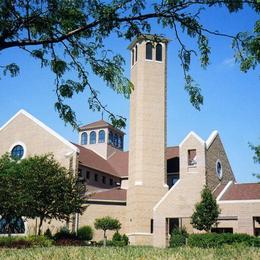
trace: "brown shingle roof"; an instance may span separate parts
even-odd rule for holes
[[[216,199],[222,191],[226,186],[228,184],[221,184],[217,186],[213,192],[213,195]]]
[[[114,188],[116,189],[112,189],[105,191],[97,192],[91,195],[90,194],[89,200],[100,200],[117,201],[126,201],[126,190],[118,188]]]
[[[123,177],[128,176],[128,161],[129,153],[118,150],[107,160],[104,159],[100,156],[94,152],[80,145],[76,144],[73,144],[78,147],[80,151],[79,156],[79,163],[90,168],[106,173],[119,177]],[[177,147],[168,147],[166,150],[166,158],[167,160],[179,156],[179,148]]]
[[[242,184],[232,184],[227,190],[221,198],[220,200],[251,200],[260,199],[260,183],[246,183]]]
[[[83,125],[81,128],[80,126],[80,130],[88,130],[92,129],[105,128],[112,128],[117,131],[123,134],[125,133],[119,129],[118,129],[114,127],[110,124],[107,122],[103,120],[100,120],[89,124]]]
[[[166,160],[168,160],[175,157],[179,157],[179,148],[178,146],[174,146],[172,147],[167,147],[166,150]]]

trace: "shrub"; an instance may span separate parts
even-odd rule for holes
[[[49,228],[45,231],[44,236],[50,239],[52,239],[52,234]]]
[[[80,228],[79,229],[77,233],[77,236],[79,240],[84,240],[88,241],[92,240],[93,236],[93,231],[92,227],[88,226],[84,226]]]
[[[170,247],[177,247],[184,246],[186,244],[186,240],[188,236],[188,234],[185,228],[175,228],[177,229],[173,229],[170,240]]]
[[[70,231],[67,227],[63,227],[53,236],[54,240],[58,241],[56,240],[64,239],[77,240],[77,236],[76,236],[75,232],[70,232]]]
[[[226,244],[230,245],[233,244],[239,244],[241,243],[248,246],[256,246],[256,247],[260,245],[259,241],[260,241],[259,239],[249,235],[245,234],[236,234],[226,233],[222,234],[212,233],[207,233],[205,234],[193,234],[189,236],[188,241],[188,245],[192,247],[211,248],[216,247],[220,247]]]
[[[124,246],[128,245],[129,241],[128,237],[124,234],[125,235],[121,235],[118,231],[116,232],[115,232],[112,238],[112,242],[114,246]]]
[[[32,246],[47,247],[51,246],[53,244],[53,240],[52,240],[49,238],[45,236],[31,236],[27,237],[27,238],[29,242],[30,241]]]
[[[17,248],[24,248],[36,246],[41,247],[47,247],[52,245],[52,240],[49,239],[43,236],[35,236],[21,237],[15,236],[17,237],[1,237],[0,240],[0,247]]]

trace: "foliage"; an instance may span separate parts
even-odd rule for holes
[[[76,212],[81,213],[86,209],[83,205],[85,199],[82,195],[84,191],[82,186],[77,183],[77,177],[71,172],[62,166],[54,159],[53,155],[46,155],[29,157],[20,161],[11,159],[7,154],[0,157],[0,214],[7,222],[9,226],[7,230],[12,230],[13,219],[22,217],[34,218],[39,217],[40,219],[38,234],[40,234],[43,220],[48,219],[69,220],[71,214]]]
[[[80,228],[79,228],[77,232],[77,235],[78,239],[82,240],[86,241],[84,240],[88,241],[92,240],[93,236],[93,230],[91,226],[84,226]]]
[[[208,37],[225,37],[233,42],[232,48],[234,49],[236,60],[240,64],[241,70],[245,72],[256,67],[260,60],[259,46],[260,20],[256,21],[253,32],[239,32],[235,35],[231,35],[207,28],[200,20],[201,13],[213,8],[219,7],[225,9],[230,13],[235,13],[249,7],[258,14],[260,10],[260,3],[256,0],[237,0],[189,1],[171,0],[150,2],[143,0],[115,0],[111,1],[93,0],[66,0],[62,1],[54,0],[33,1],[23,0],[1,1],[0,10],[0,51],[8,51],[15,47],[27,53],[30,57],[39,61],[41,67],[47,67],[54,73],[57,98],[55,106],[61,118],[76,128],[78,126],[75,111],[65,102],[76,94],[88,91],[89,109],[107,112],[113,124],[119,127],[125,127],[125,118],[114,114],[99,100],[99,94],[91,83],[89,75],[94,74],[101,78],[107,86],[126,97],[130,95],[133,86],[124,75],[123,66],[125,62],[122,56],[111,52],[106,46],[106,40],[111,36],[130,40],[137,36],[150,34],[153,30],[154,19],[160,27],[170,29],[179,46],[179,56],[184,74],[185,88],[189,94],[191,102],[198,110],[204,101],[198,86],[190,74],[190,67],[193,57],[198,57],[202,68],[209,66],[211,50]],[[5,76],[8,72],[12,76],[16,76],[21,68],[14,61],[10,64],[1,64],[0,68]],[[189,43],[191,47],[195,41],[195,49],[189,48],[184,42],[185,34],[190,38]],[[70,72],[76,73],[77,80],[73,79]],[[161,35],[156,35],[153,41],[158,41]]]
[[[70,232],[70,230],[66,227],[62,227],[53,237],[55,241],[62,240],[62,239],[67,240],[65,239],[72,240],[77,240],[77,236],[75,232]]]
[[[48,247],[52,245],[52,240],[49,239],[44,236],[31,236],[23,237],[19,236],[16,236],[12,237],[0,237],[0,248],[4,247],[15,248],[21,248],[37,246],[38,247]]]
[[[50,239],[54,238],[53,237],[50,229],[49,228],[44,232],[44,236]]]
[[[10,236],[11,230],[15,229],[15,224],[12,220],[15,218],[21,218],[24,214],[24,210],[27,204],[26,197],[23,191],[24,186],[24,182],[22,174],[20,170],[20,166],[17,160],[13,160],[6,154],[0,157],[0,202],[1,200],[0,207],[0,212],[1,218],[4,218],[7,223],[6,231],[7,229]]]
[[[129,244],[129,240],[127,236],[125,234],[121,235],[118,231],[116,232],[115,232],[112,238],[112,242],[114,246],[127,246]]]
[[[251,149],[254,153],[254,155],[253,159],[255,163],[260,164],[260,145],[256,146],[253,145],[249,143],[249,145]],[[254,176],[256,176],[259,180],[260,178],[260,174],[258,173],[259,174],[254,174]]]
[[[188,238],[188,234],[185,228],[177,228],[173,229],[173,230],[171,234],[170,243],[170,247],[177,247],[184,246],[186,243],[186,239]]]
[[[220,210],[216,200],[207,186],[205,186],[201,193],[201,202],[197,203],[195,206],[195,210],[191,218],[192,218],[191,223],[193,227],[199,230],[204,230],[208,232],[211,229],[212,225],[216,223],[219,215],[220,214]]]
[[[103,230],[104,234],[104,246],[106,246],[107,237],[106,235],[106,231],[109,230],[117,230],[117,231],[121,228],[121,224],[118,219],[112,218],[108,216],[105,217],[96,219],[94,224],[95,228],[99,230],[99,229]]]
[[[220,234],[214,233],[208,233],[204,234],[191,234],[188,239],[188,245],[192,247],[211,248],[217,247],[221,247],[225,245],[229,245],[241,243],[245,246],[251,246],[260,247],[260,239],[246,234],[240,234],[224,233]]]
[[[83,191],[83,187],[77,183],[77,179],[72,172],[68,171],[65,167],[63,167],[55,160],[53,155],[45,155],[39,156],[35,155],[35,156],[24,159],[19,163],[24,180],[24,191],[27,196],[27,202],[31,206],[25,216],[32,218],[40,217],[40,221],[38,230],[38,234],[40,234],[43,221],[47,219],[53,219],[69,221],[71,213],[82,213],[86,209],[82,206],[86,199],[81,195]]]

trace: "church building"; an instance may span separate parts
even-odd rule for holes
[[[133,40],[128,48],[131,53],[131,80],[135,87],[130,98],[129,152],[124,150],[124,132],[103,120],[87,124],[80,128],[78,143],[72,143],[61,136],[26,111],[21,110],[0,128],[0,156],[7,152],[13,156],[22,159],[29,156],[52,153],[57,161],[62,165],[73,170],[78,176],[79,181],[86,185],[89,198],[86,203],[89,205],[83,215],[73,214],[69,227],[75,231],[80,227],[86,225],[94,226],[95,219],[106,216],[117,218],[122,224],[121,232],[126,233],[132,245],[152,245],[158,247],[167,247],[171,231],[176,227],[185,227],[189,233],[199,232],[190,223],[195,204],[200,201],[202,188],[206,185],[210,188],[217,201],[221,211],[217,224],[212,229],[217,232],[245,233],[260,236],[260,184],[252,183],[237,184],[236,180],[218,131],[213,131],[205,141],[192,130],[178,146],[167,147],[166,139],[167,54],[168,39],[161,37],[159,42],[154,43],[150,35]],[[37,220],[26,220],[24,234],[34,233],[37,224]],[[44,224],[45,229],[49,228],[53,232],[66,224],[53,220]],[[94,239],[99,241],[102,237],[102,232],[96,230]]]

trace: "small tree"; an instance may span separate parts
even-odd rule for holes
[[[82,196],[84,187],[77,183],[77,179],[72,172],[63,167],[54,159],[53,155],[43,155],[41,156],[35,156],[24,159],[20,163],[20,168],[22,172],[24,180],[24,194],[30,207],[26,213],[26,217],[34,218],[39,217],[40,221],[38,229],[38,234],[40,235],[43,222],[46,219],[53,219],[69,221],[71,213],[82,213],[86,209],[83,205],[86,197]]]
[[[121,224],[118,219],[115,219],[108,216],[102,218],[96,219],[94,224],[95,228],[99,230],[99,229],[103,230],[104,234],[104,241],[103,245],[106,246],[107,237],[106,232],[108,230],[119,230],[121,228]]]
[[[219,206],[217,204],[216,200],[213,196],[210,190],[207,186],[205,186],[201,193],[201,202],[197,203],[195,207],[195,211],[192,216],[191,225],[192,223],[193,227],[199,230],[204,230],[207,232],[209,232],[212,226],[212,225],[216,223],[220,212]]]
[[[4,154],[0,159],[0,213],[2,222],[1,232],[6,233],[10,236],[14,231],[17,227],[16,226],[17,220],[24,216],[25,210],[27,206],[26,198],[23,193],[23,181],[21,173],[19,170],[19,164],[17,160],[12,160],[8,154]]]

